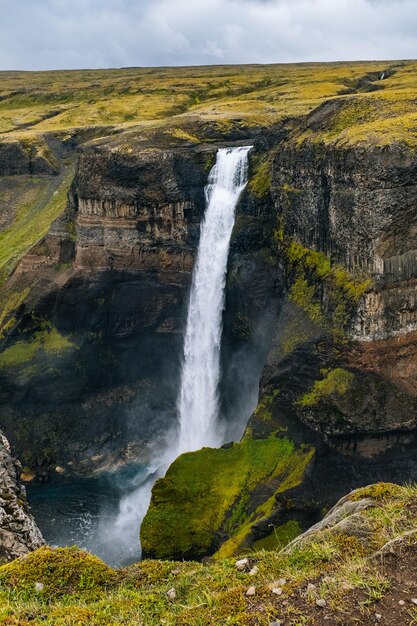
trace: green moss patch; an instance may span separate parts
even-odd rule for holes
[[[341,396],[345,395],[350,388],[355,378],[353,373],[341,368],[336,368],[326,372],[324,372],[324,379],[315,381],[311,390],[305,394],[299,399],[298,404],[303,407],[308,407],[318,405],[322,399],[335,395]]]
[[[45,600],[49,600],[58,596],[87,593],[91,597],[95,594],[103,592],[107,586],[115,583],[116,577],[113,570],[96,557],[80,550],[76,547],[68,548],[56,548],[44,547],[26,556],[18,559],[0,568],[0,589],[7,586],[15,592],[23,595],[28,598],[38,597]]]
[[[274,528],[272,532],[267,536],[254,542],[253,547],[254,550],[275,550],[283,547],[300,534],[302,530],[298,521],[294,520],[291,520]]]
[[[296,241],[287,241],[281,232],[277,232],[276,239],[286,261],[290,278],[290,287],[289,294],[290,300],[304,310],[312,322],[331,331],[336,335],[342,335],[350,320],[357,303],[371,283],[369,279],[359,279],[353,276],[341,266],[332,263],[325,254],[312,249],[306,248]]]
[[[67,196],[74,174],[75,166],[72,164],[67,166],[62,177],[44,177],[38,179],[30,197],[19,206],[13,223],[0,233],[0,284],[5,281],[8,275],[25,253],[45,236],[54,220],[64,211],[67,203]]]
[[[150,507],[141,528],[142,545],[145,552],[154,554],[159,558],[178,556],[198,557],[212,552],[214,547],[220,543],[219,537],[238,536],[237,546],[241,544],[253,523],[271,512],[270,496],[277,491],[288,489],[300,482],[313,453],[310,448],[296,449],[294,443],[287,439],[272,435],[268,439],[258,440],[247,438],[227,448],[203,450],[182,455],[170,467],[165,477],[155,483]],[[270,493],[263,498],[270,504],[253,507],[252,501],[258,487],[266,493]]]
[[[13,314],[25,301],[29,293],[29,287],[21,291],[10,292],[3,295],[3,302],[2,307],[0,310],[0,339],[4,338],[8,331],[14,324],[16,320]]]
[[[249,177],[248,188],[251,194],[257,198],[263,198],[269,193],[271,186],[271,179],[272,161],[270,155],[256,155],[251,158],[251,166],[252,172]]]
[[[271,409],[276,399],[280,393],[280,389],[276,389],[268,395],[262,398],[263,399],[259,402],[255,411],[255,417],[263,421],[268,421],[272,420],[272,413]]]
[[[47,325],[45,329],[35,332],[30,341],[19,341],[3,351],[0,355],[0,369],[15,367],[27,364],[33,360],[39,353],[43,352],[54,355],[58,355],[67,350],[78,348],[69,339],[63,336],[52,325]]]

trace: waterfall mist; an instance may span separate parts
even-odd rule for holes
[[[145,472],[143,468],[137,477],[137,484],[120,499],[117,513],[110,515],[104,511],[98,526],[100,541],[106,545],[106,560],[115,565],[140,558],[139,529],[149,505],[152,487],[156,480],[164,475],[169,466],[179,454],[206,446],[217,447],[224,443],[225,429],[218,423],[219,403],[220,355],[222,328],[222,317],[225,300],[225,286],[229,248],[235,217],[235,210],[239,197],[247,182],[248,156],[251,147],[222,148],[218,150],[216,162],[209,175],[208,183],[205,189],[206,209],[201,228],[200,241],[192,281],[188,309],[180,387],[177,405],[178,424],[168,435]]]

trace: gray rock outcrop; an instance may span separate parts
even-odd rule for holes
[[[4,435],[0,431],[0,564],[10,561],[44,545],[44,540],[29,510],[26,499],[25,489],[20,482],[20,475],[21,467],[19,462],[12,457],[9,444]]]

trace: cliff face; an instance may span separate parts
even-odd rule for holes
[[[24,293],[25,301],[9,324],[6,343],[0,362],[2,422],[24,463],[41,475],[56,466],[68,471],[90,471],[119,461],[136,460],[148,442],[154,441],[169,428],[174,418],[185,303],[204,204],[204,187],[214,148],[147,148],[138,154],[125,154],[116,146],[93,146],[80,151],[66,210],[54,223],[45,238],[25,255],[6,285],[5,296],[13,301],[14,294]],[[67,438],[65,448],[61,444],[63,435]]]
[[[21,464],[11,456],[9,443],[2,433],[0,433],[0,564],[10,561],[42,546],[44,542],[27,505],[25,490],[20,483]]]
[[[4,329],[0,364],[2,424],[24,464],[42,478],[56,471],[88,473],[114,465],[143,460],[175,422],[182,340],[191,274],[205,202],[204,189],[219,144],[226,139],[228,143],[253,135],[253,142],[264,141],[260,129],[218,131],[214,125],[197,126],[210,142],[196,142],[159,131],[121,133],[78,146],[64,141],[55,149],[61,173],[76,165],[65,208],[51,225],[46,236],[28,250],[1,289],[6,304],[0,322]],[[231,436],[240,436],[244,425],[241,409],[248,399],[256,403],[257,383],[253,377],[248,395],[239,393],[233,381],[233,356],[239,350],[260,370],[264,357],[252,349],[258,340],[247,343],[246,315],[231,306],[227,322],[231,339],[224,356],[231,373],[224,413],[235,418],[236,428],[231,428]],[[269,285],[267,259],[256,264],[240,255],[245,276],[240,288],[242,294],[259,270]],[[260,328],[270,294],[258,302],[259,289],[242,296],[243,307],[254,308],[253,318]],[[273,231],[263,216],[258,216],[261,225],[247,228],[246,239],[254,228],[261,233],[250,249],[264,248]],[[248,381],[247,371],[238,381]]]
[[[321,355],[328,366],[347,368],[349,383],[339,399],[333,398],[328,411],[323,411],[324,397],[320,397],[320,381],[316,385],[316,395],[299,399],[301,417],[327,433],[376,432],[415,429],[417,404],[414,374],[415,362],[416,297],[415,236],[417,226],[416,197],[417,160],[408,147],[395,145],[384,148],[344,148],[306,142],[298,146],[283,147],[276,155],[274,163],[274,198],[284,238],[299,243],[299,248],[282,246],[288,269],[289,299],[322,328],[333,346],[333,354]],[[338,287],[345,304],[353,290],[353,283],[357,286],[356,303],[352,299],[348,318],[340,315],[342,302],[336,301],[334,293]],[[302,279],[308,284],[312,278],[321,285],[309,294],[308,289],[302,293]],[[327,258],[336,267],[346,269],[352,278],[344,277],[340,268],[335,275],[326,265]],[[320,305],[325,317],[314,315],[314,305]],[[335,350],[337,334],[343,333],[344,341]],[[323,254],[313,261],[309,249]]]

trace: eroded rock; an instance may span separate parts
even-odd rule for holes
[[[12,458],[9,444],[4,435],[0,432],[0,564],[10,561],[44,545],[42,536],[29,510],[26,499],[25,488],[19,483],[21,468],[20,463]]]

